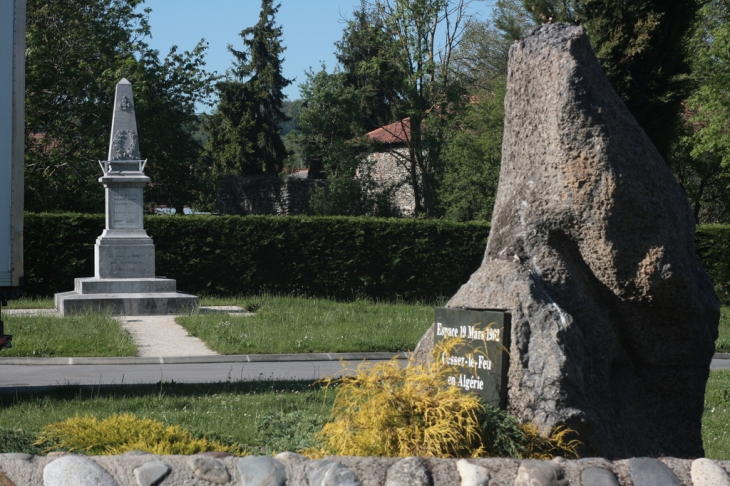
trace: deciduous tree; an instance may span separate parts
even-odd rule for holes
[[[299,115],[299,128],[301,132],[298,141],[302,151],[302,157],[310,167],[310,176],[327,178],[327,185],[313,191],[310,201],[310,213],[322,215],[361,215],[375,212],[386,213],[389,208],[387,197],[374,183],[368,171],[367,153],[370,148],[369,140],[364,136],[367,116],[362,110],[360,90],[346,82],[346,74],[338,70],[328,74],[323,65],[319,72],[307,72],[307,81],[300,86],[302,105]]]
[[[103,208],[104,188],[94,180],[100,173],[97,161],[106,159],[115,83],[135,68],[134,52],[136,42],[150,31],[145,16],[134,11],[139,1],[61,0],[29,0],[27,5],[26,60],[26,208],[31,211],[75,210],[82,212],[101,212]]]
[[[393,155],[398,158],[408,171],[414,196],[416,215],[436,216],[437,207],[437,190],[444,166],[442,156],[445,134],[449,120],[457,114],[465,102],[465,89],[452,70],[453,54],[460,40],[468,16],[466,12],[467,0],[374,0],[369,4],[373,15],[393,39],[398,47],[398,59],[403,77],[403,85],[397,97],[397,113],[409,118],[410,136],[406,142],[407,150],[405,155],[394,151]]]
[[[134,84],[138,127],[145,158],[149,160],[146,171],[152,180],[145,192],[145,200],[148,205],[164,205],[175,209],[176,214],[182,215],[186,205],[194,206],[212,198],[205,182],[209,164],[203,157],[203,145],[195,133],[200,129],[201,121],[195,111],[197,104],[207,102],[216,76],[204,71],[204,55],[207,45],[202,41],[191,51],[179,52],[175,46],[164,59],[160,60],[157,51],[145,49],[140,55],[137,69],[131,79]]]
[[[97,161],[107,158],[115,85],[124,76],[134,84],[141,152],[150,161],[146,168],[155,183],[147,191],[147,202],[170,205],[182,209],[183,204],[194,204],[198,195],[195,183],[200,145],[193,142],[191,126],[195,123],[194,105],[206,99],[211,76],[202,69],[205,45],[201,43],[191,52],[180,53],[174,47],[164,61],[143,42],[150,31],[146,12],[138,11],[141,0],[29,0],[27,9],[26,56],[26,208],[31,211],[58,211],[103,212],[104,189],[97,181],[100,171]]]
[[[459,46],[454,55],[455,67],[468,90],[470,102],[458,116],[449,123],[443,157],[446,162],[442,184],[439,189],[440,212],[447,218],[461,221],[478,220],[490,221],[494,204],[500,171],[502,137],[504,122],[504,100],[506,84],[508,52],[513,39],[496,29],[492,21],[479,21],[472,19],[468,23]]]
[[[698,222],[727,223],[730,219],[730,3],[726,0],[711,0],[706,2],[700,11],[690,43],[693,79],[697,87],[684,106],[680,136],[679,140],[674,144],[669,159],[672,169],[688,196]]]

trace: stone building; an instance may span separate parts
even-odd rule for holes
[[[375,144],[375,149],[366,159],[366,166],[361,171],[368,170],[369,175],[376,186],[377,190],[390,193],[394,212],[398,216],[413,216],[415,212],[415,200],[411,183],[411,178],[406,163],[408,156],[408,144],[410,140],[410,119],[406,118],[389,125],[381,127],[366,134]]]
[[[224,176],[219,179],[217,185],[217,196],[219,211],[225,214],[250,215],[292,215],[301,214],[306,210],[312,189],[326,185],[327,180],[309,179],[308,169],[295,169],[289,173],[279,176]],[[410,217],[415,214],[415,201],[409,172],[407,168],[408,146],[410,139],[410,120],[407,118],[372,131],[366,135],[374,142],[374,150],[367,157],[357,172],[356,177],[367,178],[372,185],[372,190],[387,194],[392,204],[392,212],[395,216]]]

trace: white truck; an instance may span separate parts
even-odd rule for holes
[[[24,145],[25,49],[25,26],[26,0],[0,0],[0,305],[5,306],[8,300],[18,298],[24,277],[23,262],[23,215],[24,193],[23,169],[24,159]],[[0,319],[0,349],[11,346],[12,336],[6,335]]]

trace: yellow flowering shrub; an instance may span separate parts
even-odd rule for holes
[[[466,394],[455,386],[447,385],[446,377],[454,372],[454,368],[434,360],[425,366],[411,361],[404,367],[395,360],[374,365],[360,364],[354,374],[337,379],[324,379],[328,387],[336,390],[330,418],[316,437],[320,446],[300,452],[312,457],[335,455],[399,457],[417,456],[424,457],[486,457],[507,455],[518,458],[550,458],[558,454],[567,457],[577,457],[576,449],[581,443],[568,437],[575,432],[563,427],[542,435],[533,424],[519,424],[515,418],[503,411],[489,407],[474,394]],[[459,339],[448,339],[441,342],[434,351],[434,356],[449,352],[464,342]]]
[[[43,429],[36,444],[53,444],[46,450],[63,450],[79,452],[91,455],[109,455],[120,454],[133,450],[140,450],[159,455],[170,455],[174,454],[185,455],[208,451],[223,451],[241,455],[243,451],[238,447],[209,441],[205,438],[195,438],[187,431],[176,425],[166,425],[156,420],[141,418],[128,414],[117,414],[102,420],[89,416],[68,418],[64,421],[47,425]]]

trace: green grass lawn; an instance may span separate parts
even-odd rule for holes
[[[279,322],[284,318],[293,319],[297,326],[304,320],[318,322],[323,325],[331,323],[336,324],[341,316],[345,318],[342,322],[350,323],[359,321],[359,317],[354,313],[360,313],[363,318],[376,317],[379,323],[384,324],[387,333],[392,335],[393,320],[383,320],[382,316],[388,312],[394,313],[393,317],[396,321],[404,319],[403,324],[408,327],[432,318],[433,306],[427,305],[391,304],[374,304],[375,308],[363,313],[362,309],[371,305],[370,301],[360,301],[344,304],[322,299],[311,299],[267,296],[261,297],[221,297],[210,295],[202,295],[200,299],[201,305],[237,305],[245,307],[264,303],[268,304],[266,317],[257,316],[258,321],[245,321],[234,318],[226,322],[231,322],[231,329],[225,331],[217,324],[226,321],[211,315],[186,318],[181,321],[188,330],[207,342],[212,346],[215,340],[222,349],[236,349],[240,351],[217,351],[223,354],[246,353],[254,353],[259,351],[242,351],[249,348],[258,346],[251,338],[251,334],[239,329],[246,326],[233,325],[248,322],[266,322],[267,324]],[[716,342],[716,353],[730,353],[730,307],[722,307],[719,329],[719,337]],[[25,297],[18,300],[8,302],[8,309],[33,308],[54,308],[54,303],[52,297]],[[415,338],[415,342],[409,344],[414,338],[409,336],[406,330],[405,348],[399,350],[412,349],[420,334]],[[307,333],[293,339],[296,347],[303,348]],[[265,335],[256,336],[255,342],[262,343],[268,341]],[[380,335],[381,326],[378,324],[376,333]],[[298,351],[275,351],[277,352],[303,352]],[[378,349],[382,349],[382,344],[378,343]],[[333,340],[340,337],[332,335]],[[398,339],[394,334],[391,338]],[[297,339],[303,342],[297,344]],[[291,343],[286,345],[291,348]]]
[[[303,449],[311,446],[312,434],[320,429],[328,413],[333,393],[325,393],[320,386],[307,382],[244,382],[198,385],[172,384],[168,383],[144,386],[123,386],[95,388],[63,387],[50,392],[36,393],[0,394],[0,423],[5,428],[20,429],[35,436],[47,424],[62,421],[69,417],[89,415],[102,419],[118,413],[131,413],[141,418],[157,419],[168,425],[180,425],[197,437],[205,436],[228,444],[237,443],[259,455],[277,451]],[[0,452],[4,452],[2,440],[4,434],[0,433]]]
[[[730,460],[730,370],[712,370],[706,389],[702,429],[703,440],[706,456],[713,459],[724,460]]]
[[[136,356],[137,350],[128,332],[122,329],[118,321],[107,315],[92,313],[88,313],[62,318],[51,316],[21,316],[3,315],[6,333],[13,336],[12,348],[1,350],[0,357],[53,357],[112,356]]]
[[[20,429],[32,436],[40,432],[44,425],[65,420],[69,417],[91,415],[101,419],[117,413],[131,413],[139,417],[156,419],[170,425],[180,425],[197,437],[205,436],[228,444],[239,443],[252,453],[263,454],[286,450],[299,450],[312,446],[312,435],[321,428],[328,414],[334,394],[308,382],[246,382],[198,385],[168,384],[83,388],[68,386],[44,393],[0,394],[0,423],[6,429]],[[706,457],[718,460],[730,460],[730,371],[712,371],[708,382],[702,428]],[[0,427],[0,452],[6,452],[3,433]]]
[[[721,314],[719,326],[719,336],[716,342],[716,352],[721,353],[730,353],[730,307],[721,307]]]
[[[217,301],[215,305],[236,305],[256,311],[254,316],[219,314],[196,314],[178,317],[176,321],[189,331],[191,335],[199,337],[212,349],[222,354],[293,353],[324,352],[368,352],[375,351],[392,352],[412,350],[433,320],[433,305],[381,303],[364,300],[349,302],[338,302],[322,299],[265,295]]]
[[[8,301],[7,307],[2,308],[13,309],[49,309],[54,308],[54,301],[53,297],[23,297],[20,299]]]

